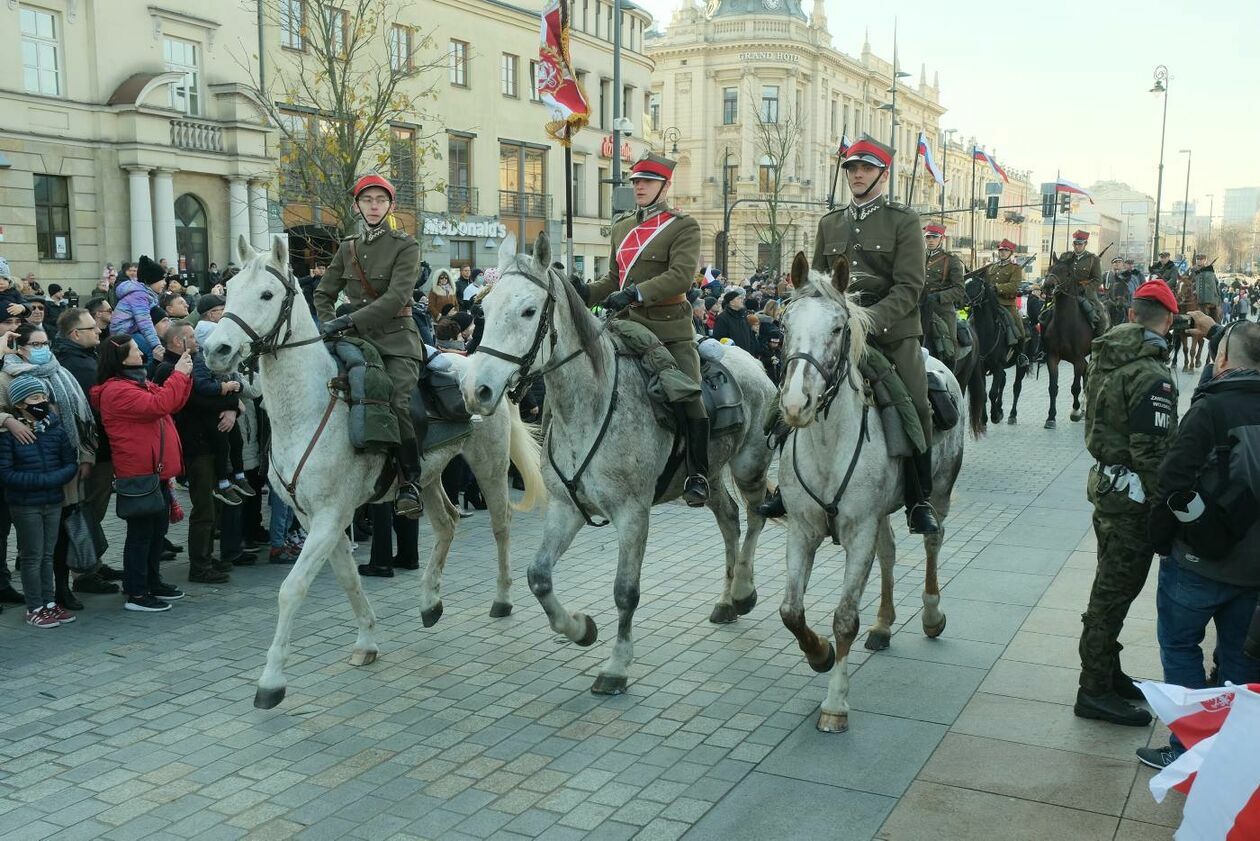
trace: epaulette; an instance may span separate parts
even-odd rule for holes
[[[885,204],[888,208],[904,212],[914,212],[911,207],[903,203],[894,201],[889,201]]]
[[[633,218],[637,212],[634,211],[628,211],[615,215],[612,219],[610,224],[615,224],[628,218]]]
[[[391,234],[394,238],[406,240],[411,238],[410,234],[403,230],[399,229],[391,229]]]

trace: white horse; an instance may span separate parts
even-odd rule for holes
[[[330,393],[329,384],[338,372],[334,358],[327,352],[289,268],[286,240],[275,237],[270,252],[255,252],[242,236],[237,246],[242,271],[229,282],[224,316],[203,347],[206,361],[215,372],[232,371],[249,356],[258,355],[261,387],[271,426],[269,477],[273,490],[291,506],[308,533],[303,549],[280,589],[277,628],[256,693],[255,706],[268,710],[285,697],[284,663],[287,659],[294,615],[326,559],[349,598],[359,630],[350,663],[358,667],[375,661],[379,650],[374,637],[376,618],[361,585],[345,531],[358,507],[377,498],[376,486],[385,464],[385,455],[356,453],[350,444],[348,406]],[[539,467],[539,445],[512,406],[486,413],[468,436],[424,454],[422,495],[436,539],[422,582],[420,611],[426,628],[441,616],[440,580],[458,517],[440,485],[441,468],[455,455],[462,453],[479,481],[489,509],[498,551],[498,580],[491,616],[505,616],[511,613],[509,531],[512,507],[526,511],[546,495]],[[526,493],[519,507],[509,505],[507,475],[509,458],[524,478]],[[466,365],[464,358],[451,356],[458,371]]]
[[[877,412],[867,404],[858,368],[872,316],[847,296],[848,265],[841,259],[831,275],[810,272],[804,254],[798,254],[791,269],[795,293],[784,317],[786,365],[780,391],[783,417],[794,430],[784,446],[778,473],[787,513],[787,584],[780,614],[815,672],[833,671],[816,727],[823,732],[842,732],[848,728],[848,654],[859,629],[859,601],[867,583],[875,554],[880,555],[881,605],[865,646],[873,651],[888,648],[894,616],[893,595],[895,544],[888,517],[903,506],[903,473],[900,460],[889,457]],[[947,620],[941,610],[936,567],[954,483],[961,467],[966,413],[958,383],[945,365],[929,358],[926,366],[944,379],[959,408],[960,419],[952,429],[933,435],[933,489],[930,497],[942,530],[924,538],[927,555],[922,623],[925,633],[934,639],[943,632]],[[818,546],[830,535],[845,548],[845,572],[841,596],[833,618],[834,646],[807,626],[803,601]]]
[[[528,572],[529,585],[547,613],[552,628],[583,647],[595,643],[598,629],[589,615],[567,611],[552,590],[552,568],[583,525],[599,515],[616,525],[619,548],[614,598],[619,614],[617,642],[591,689],[596,695],[624,693],[633,653],[630,628],[640,596],[640,575],[655,487],[674,447],[674,435],[656,423],[644,377],[634,362],[624,360],[568,282],[550,269],[550,240],[542,233],[533,246],[533,256],[517,255],[515,238],[506,237],[499,252],[500,279],[483,302],[485,325],[483,344],[470,359],[463,384],[465,402],[472,411],[492,411],[509,390],[543,374],[551,419],[544,445],[549,454],[544,476],[550,493],[541,546]],[[733,621],[754,607],[753,555],[765,519],[752,510],[764,497],[771,453],[762,437],[762,421],[774,390],[759,361],[737,348],[728,348],[722,361],[743,389],[745,417],[742,429],[714,440],[710,450],[710,507],[719,525],[725,545],[726,573],[722,595],[709,620],[718,623]],[[727,465],[749,509],[747,533],[739,546],[739,509],[720,477]],[[677,471],[658,502],[679,498],[685,471]]]

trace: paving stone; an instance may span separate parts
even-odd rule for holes
[[[817,783],[755,772],[737,786],[684,836],[689,841],[752,841],[780,836],[785,816],[790,815],[794,836],[802,838],[836,838],[837,815],[843,815],[844,838],[870,838],[896,803],[893,798]]]

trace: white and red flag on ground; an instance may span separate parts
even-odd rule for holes
[[[943,186],[945,180],[942,172],[937,165],[932,155],[931,149],[927,141],[925,134],[921,132],[919,136],[917,153],[923,156],[924,160],[924,165],[927,170],[932,176],[938,185]]]
[[[1004,183],[1009,183],[1009,179],[1004,170],[999,166],[994,158],[979,148],[973,148],[973,155],[974,159],[987,164],[998,178]]]
[[[1062,178],[1058,178],[1055,183],[1055,193],[1066,193],[1084,196],[1092,204],[1094,204],[1092,197],[1086,190],[1075,183]]]
[[[551,118],[545,126],[547,134],[565,146],[569,145],[573,136],[589,122],[589,104],[572,68],[569,47],[570,24],[568,0],[552,0],[541,11],[541,41],[536,81],[539,98],[551,108]]]
[[[1179,841],[1250,841],[1260,836],[1260,684],[1195,690],[1153,682],[1142,682],[1138,684],[1156,714],[1189,749],[1150,780],[1150,789],[1160,803],[1170,788],[1188,794],[1181,826],[1174,837]]]

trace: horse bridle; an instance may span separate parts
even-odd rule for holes
[[[800,360],[815,369],[823,380],[824,390],[819,403],[818,410],[825,417],[841,386],[848,382],[856,392],[857,386],[852,381],[851,374],[853,366],[852,361],[847,357],[851,336],[851,326],[847,319],[840,338],[840,350],[836,358],[834,366],[829,369],[812,354],[802,351],[787,356],[784,361],[783,381],[788,382],[789,367],[793,361]],[[784,343],[786,346],[786,324],[784,330]]]
[[[231,321],[243,330],[251,341],[248,354],[245,359],[247,363],[265,355],[277,355],[280,350],[312,344],[323,340],[323,335],[291,343],[292,329],[291,318],[293,306],[299,291],[290,281],[290,277],[269,265],[266,271],[280,281],[286,292],[276,321],[268,332],[261,336],[239,316],[231,312],[223,312],[223,318]],[[279,337],[282,328],[286,332],[282,341]]]

